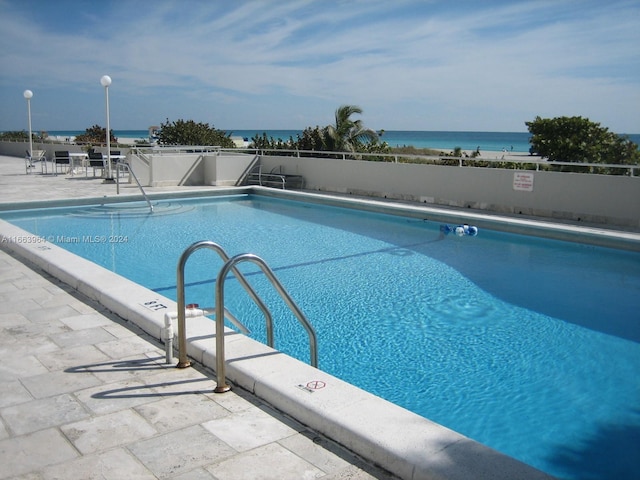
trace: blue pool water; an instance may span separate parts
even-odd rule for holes
[[[265,259],[316,328],[319,341],[319,368],[560,478],[634,478],[640,469],[637,452],[640,442],[640,257],[638,253],[482,230],[476,237],[441,234],[440,223],[245,195],[222,198],[159,202],[150,216],[145,204],[122,204],[41,211],[2,213],[2,218],[175,300],[176,266],[180,254],[193,242],[209,238],[222,245],[230,255],[251,252]],[[309,357],[307,335],[254,267],[242,263],[241,269],[274,310],[276,348],[307,362]],[[213,281],[222,264],[211,251],[197,251],[186,264],[187,302],[213,306]],[[264,319],[233,281],[228,281],[225,299],[230,310],[245,322],[258,340],[265,341]]]

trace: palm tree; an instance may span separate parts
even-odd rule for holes
[[[328,125],[324,130],[324,141],[326,150],[333,151],[346,151],[355,152],[362,143],[376,141],[379,137],[374,130],[364,127],[361,120],[352,120],[350,117],[354,114],[362,114],[362,108],[352,105],[342,105],[335,111],[335,125]]]

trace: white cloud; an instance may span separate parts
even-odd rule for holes
[[[178,111],[183,119],[215,110],[250,128],[303,128],[309,124],[287,124],[297,118],[326,119],[340,103],[357,103],[386,129],[427,129],[524,130],[524,122],[538,115],[587,115],[617,130],[638,130],[640,115],[630,102],[639,97],[640,59],[636,45],[640,44],[638,4],[622,1],[602,5],[597,2],[391,2],[374,1],[362,2],[237,2],[229,6],[219,2],[153,2],[111,2],[107,11],[70,19],[73,28],[55,28],[20,11],[19,5],[6,1],[0,4],[1,63],[12,67],[0,75],[0,90],[28,85],[66,95],[75,103],[89,95],[99,95],[98,79],[104,72],[113,75],[115,88],[128,100],[126,111],[133,111],[137,101],[157,120]],[[1,129],[11,120],[2,119]]]

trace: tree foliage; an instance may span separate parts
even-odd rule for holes
[[[29,141],[29,136],[28,131],[22,130],[20,131],[14,131],[0,132],[0,140],[5,141]],[[45,141],[48,137],[48,133],[45,131],[41,131],[39,132],[32,132],[32,140],[36,142],[41,142]]]
[[[362,114],[362,108],[352,105],[342,105],[335,111],[335,125],[328,125],[325,130],[325,144],[328,150],[357,152],[364,145],[378,140],[378,136],[376,132],[364,126],[361,119],[354,120],[350,117],[355,114]]]
[[[640,153],[637,145],[625,137],[615,134],[599,124],[578,116],[547,119],[536,117],[534,121],[525,123],[532,135],[530,139],[531,151],[551,161],[589,163],[618,164],[640,164]],[[612,169],[610,173],[624,173],[622,169]]]
[[[228,134],[224,131],[215,128],[207,123],[197,123],[192,120],[185,121],[181,119],[171,122],[167,119],[166,123],[161,124],[158,143],[162,145],[190,145],[213,146],[219,146],[225,148],[234,148],[235,144]]]
[[[21,131],[14,131],[0,132],[0,140],[7,141],[29,141],[29,133],[23,130]]]
[[[75,137],[75,143],[98,144],[106,144],[106,128],[96,125],[91,127],[86,129],[84,134],[81,134]],[[110,131],[110,143],[117,143],[118,139],[114,136],[112,128]]]
[[[319,126],[315,126],[314,128],[308,127],[302,132],[302,135],[298,135],[297,143],[295,147],[299,150],[305,150],[316,151],[329,150],[326,146],[324,129],[320,128]]]
[[[279,138],[267,137],[266,131],[261,135],[256,134],[251,140],[250,145],[254,148],[269,150],[288,150],[311,151],[321,151],[326,150],[324,139],[324,130],[317,126],[312,128],[308,126],[301,134],[297,134],[295,140],[292,136],[286,141]]]
[[[390,153],[390,148],[386,142],[380,143],[376,132],[364,126],[361,120],[353,120],[351,115],[363,113],[359,106],[343,105],[335,111],[335,125],[308,127],[295,139],[291,137],[287,140],[268,138],[266,133],[252,137],[250,146],[254,148],[276,150],[280,149],[308,151],[367,153]]]

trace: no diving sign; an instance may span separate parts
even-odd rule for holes
[[[517,191],[527,191],[532,192],[534,183],[534,173],[530,172],[515,172],[513,179],[513,189]]]
[[[298,388],[302,389],[310,393],[314,393],[314,392],[324,388],[326,387],[326,382],[319,380],[314,380],[307,382],[305,385],[301,384],[298,385]]]

